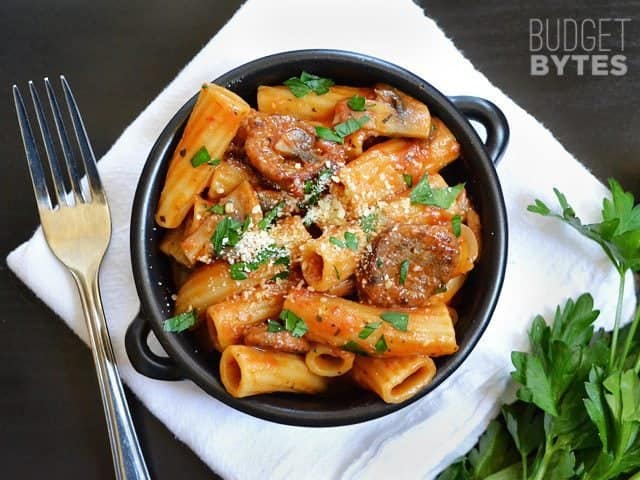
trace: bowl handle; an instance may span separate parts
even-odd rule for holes
[[[125,346],[127,354],[135,370],[144,375],[154,379],[170,381],[175,381],[184,379],[184,377],[176,365],[170,358],[159,356],[152,352],[148,345],[147,341],[150,330],[148,322],[139,313],[129,326],[125,336]]]
[[[482,124],[485,128],[487,133],[486,149],[495,165],[499,162],[505,150],[509,140],[509,126],[505,116],[501,110],[493,103],[483,98],[471,96],[455,96],[449,98],[452,102],[465,116]]]

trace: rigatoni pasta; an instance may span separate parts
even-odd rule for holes
[[[165,330],[177,332],[198,328],[220,355],[220,379],[231,396],[240,397],[278,392],[320,394],[345,381],[371,391],[390,404],[406,401],[429,385],[437,370],[435,358],[456,353],[456,310],[450,305],[480,256],[480,220],[462,184],[449,185],[440,170],[458,157],[461,148],[450,130],[423,103],[390,85],[344,86],[306,72],[278,85],[260,86],[257,92],[257,111],[230,91],[212,84],[204,85],[171,162],[156,214],[156,222],[167,230],[160,247],[181,272],[191,269],[175,295],[175,317],[165,320]]]

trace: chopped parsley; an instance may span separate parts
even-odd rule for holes
[[[373,212],[366,215],[360,216],[360,226],[366,235],[368,241],[370,238],[372,233],[373,233],[377,230],[379,218],[376,212]]]
[[[337,280],[339,280],[341,279],[340,274],[338,269],[335,265],[333,266],[335,274]]]
[[[355,94],[357,95],[351,96],[347,102],[348,107],[352,110],[355,111],[364,111],[365,109],[365,97]]]
[[[167,332],[172,332],[177,333],[186,330],[195,325],[197,317],[197,312],[193,309],[191,310],[174,316],[168,319],[164,320],[163,325],[163,330]]]
[[[337,143],[343,144],[345,137],[361,129],[370,119],[368,116],[364,115],[358,119],[352,117],[341,123],[334,126],[333,130],[329,128],[321,126],[315,126],[316,134],[319,138]]]
[[[308,329],[306,324],[303,319],[299,317],[293,312],[285,309],[281,313],[279,318],[284,322],[284,328],[289,332],[295,337],[302,337],[306,333]]]
[[[453,234],[458,238],[461,234],[461,219],[460,215],[455,215],[453,216],[451,221]]]
[[[284,83],[297,98],[303,97],[312,92],[316,93],[318,95],[322,95],[329,92],[329,88],[334,84],[333,80],[327,78],[323,78],[303,71],[299,77],[292,77],[285,81]]]
[[[406,332],[409,318],[408,314],[399,312],[385,312],[380,314],[380,318],[391,325],[394,329]]]
[[[359,338],[364,339],[368,338],[373,332],[381,326],[382,322],[372,322],[374,323],[369,323],[365,325],[365,326],[358,335]]]
[[[215,158],[217,159],[212,159],[206,147],[202,146],[193,156],[191,159],[191,163],[193,167],[197,167],[203,164],[206,164],[212,166],[216,166],[220,164],[222,160]]]
[[[210,206],[208,210],[213,213],[215,214],[222,215],[225,213],[225,209],[223,205],[218,205],[220,204],[216,205]]]
[[[301,208],[316,205],[322,194],[327,189],[332,176],[334,175],[334,170],[330,168],[325,168],[319,171],[315,179],[311,180],[306,180],[304,184],[304,191],[305,195],[304,199],[299,205]]]
[[[290,275],[290,271],[289,270],[285,270],[285,271],[280,272],[272,277],[271,280],[274,281],[279,280],[283,280],[288,279]]]
[[[285,206],[285,202],[283,201],[278,203],[275,207],[266,214],[263,219],[258,222],[258,227],[262,230],[266,230],[272,222],[276,219],[280,212]]]
[[[407,275],[409,270],[410,262],[409,260],[405,260],[401,262],[399,276],[399,283],[400,285],[404,285],[406,280]]]
[[[335,246],[339,248],[347,248],[354,251],[358,249],[359,244],[359,240],[356,234],[349,231],[344,232],[344,241],[332,236],[329,238],[329,242]]]
[[[248,216],[243,223],[230,217],[224,217],[216,226],[216,228],[211,238],[216,256],[220,256],[222,251],[225,246],[235,246],[240,240],[242,236],[246,231],[250,223],[250,219]]]
[[[413,185],[413,178],[411,175],[407,174],[403,174],[403,177],[404,181],[408,188],[411,188]]]
[[[387,344],[383,334],[375,344],[375,349],[377,353],[382,353],[386,352],[388,348]]]
[[[280,332],[284,330],[284,326],[280,323],[276,321],[271,320],[267,320],[267,331],[271,333],[275,333]]]
[[[464,188],[464,182],[453,187],[437,188],[432,188],[427,181],[427,174],[425,174],[411,192],[410,197],[411,204],[419,204],[435,206],[445,209],[449,208]]]
[[[285,248],[273,244],[259,251],[255,258],[252,262],[237,262],[230,265],[230,274],[233,280],[243,280],[248,278],[247,273],[255,271],[261,266],[267,263],[270,259],[274,259],[274,265],[284,265],[288,267],[290,263],[290,258]],[[290,273],[286,270],[287,276]]]
[[[378,258],[377,258],[376,262],[376,266],[379,268],[381,268],[383,264],[383,263],[382,259]]]
[[[447,288],[446,284],[442,283],[436,288],[435,293],[438,294],[447,292]]]
[[[367,351],[362,348],[357,342],[351,340],[347,342],[341,347],[341,348],[346,351],[361,355],[366,356],[368,355]]]

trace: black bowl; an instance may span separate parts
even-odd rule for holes
[[[351,424],[383,416],[407,406],[435,389],[462,364],[485,330],[495,307],[503,281],[507,252],[507,221],[503,197],[493,164],[500,158],[508,141],[508,125],[502,112],[490,102],[474,97],[446,97],[424,80],[393,64],[357,53],[327,50],[304,50],[278,54],[252,61],[217,78],[214,82],[230,89],[255,106],[257,86],[279,84],[304,70],[335,80],[339,84],[370,86],[377,82],[387,83],[424,102],[451,130],[461,145],[462,156],[443,173],[450,182],[463,180],[482,221],[482,254],[459,296],[457,334],[460,349],[456,354],[437,359],[438,371],[432,383],[417,395],[401,404],[386,404],[371,393],[356,388],[322,396],[307,396],[288,394],[272,394],[240,399],[231,397],[221,384],[218,371],[218,356],[200,351],[192,335],[167,333],[162,328],[163,319],[172,316],[174,288],[168,260],[157,249],[163,233],[154,223],[154,214],[171,156],[196,99],[192,97],[168,123],[151,151],[140,178],[132,209],[131,240],[133,270],[142,310],[141,314],[129,327],[126,338],[127,352],[134,367],[141,373],[152,378],[166,380],[190,379],[212,396],[232,407],[257,417],[286,424],[308,426],[331,426]],[[160,357],[152,353],[146,343],[151,328],[170,357]],[[487,131],[486,146],[480,139],[468,120],[473,119],[483,124]]]

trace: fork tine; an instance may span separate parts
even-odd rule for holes
[[[70,180],[72,193],[74,198],[76,204],[83,198],[82,189],[80,183],[80,178],[76,170],[73,159],[73,155],[61,112],[54,92],[48,78],[45,76],[44,81],[50,106],[53,114],[54,121],[62,149],[68,176]]]
[[[66,78],[60,74],[60,79],[66,99],[67,104],[72,121],[75,133],[80,147],[90,189],[92,195],[102,195],[103,191],[101,182],[98,174],[95,156],[79,110],[72,92]]]
[[[52,175],[57,202],[59,205],[67,204],[66,191],[57,156],[54,147],[51,134],[42,107],[38,93],[32,81],[28,82],[37,118],[49,163],[50,169]]]
[[[43,170],[33,133],[20,92],[17,86],[13,84],[13,95],[20,129],[32,183],[38,207],[40,209],[45,208],[52,209],[51,199],[47,188]]]

